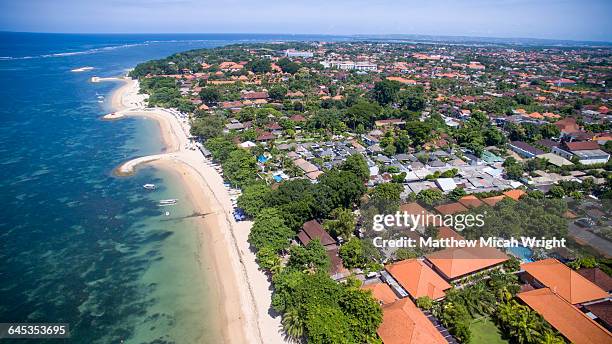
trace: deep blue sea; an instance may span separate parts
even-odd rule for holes
[[[100,120],[100,116],[109,111],[105,98],[117,85],[110,83],[89,83],[91,76],[118,76],[138,63],[189,49],[212,47],[235,42],[318,39],[313,36],[231,35],[84,35],[0,33],[0,238],[0,322],[64,322],[70,325],[72,339],[48,342],[91,343],[217,343],[219,331],[211,301],[216,295],[198,266],[196,233],[193,225],[183,218],[192,212],[187,203],[172,208],[170,217],[164,214],[167,209],[158,207],[157,200],[165,198],[181,198],[184,192],[177,178],[170,173],[147,168],[130,178],[119,178],[112,175],[113,167],[130,158],[159,152],[163,149],[157,125],[150,120],[132,119],[110,122]],[[154,182],[161,187],[151,193],[143,189],[142,184]],[[71,69],[92,65],[93,71],[74,73]]]

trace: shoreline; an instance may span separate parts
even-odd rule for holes
[[[213,266],[214,282],[219,296],[214,305],[219,314],[223,343],[287,343],[282,334],[279,316],[273,318],[269,313],[271,298],[271,284],[265,274],[259,268],[247,240],[252,223],[248,221],[236,222],[231,214],[233,210],[229,192],[225,187],[221,176],[189,141],[189,122],[171,110],[157,108],[145,110],[142,105],[145,96],[138,94],[138,82],[124,77],[125,84],[114,91],[112,97],[112,107],[116,111],[111,118],[104,116],[104,120],[115,120],[128,117],[142,117],[154,120],[158,123],[163,141],[166,147],[166,152],[157,155],[141,157],[124,162],[113,171],[119,176],[133,175],[141,164],[146,164],[175,173],[180,176],[180,180],[195,210],[205,215],[197,219],[201,223],[198,237],[200,241],[200,252]],[[200,268],[204,270],[202,263],[198,261]],[[211,274],[208,270],[202,274]]]

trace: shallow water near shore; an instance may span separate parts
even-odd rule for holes
[[[0,224],[0,322],[69,322],[72,338],[64,343],[219,343],[222,325],[218,323],[217,296],[212,284],[210,269],[200,250],[195,219],[179,177],[169,171],[141,168],[135,176],[125,178],[113,177],[112,170],[127,159],[161,152],[163,147],[157,123],[151,120],[132,118],[116,121],[102,121],[99,117],[108,111],[107,103],[117,83],[89,83],[90,76],[115,76],[142,61],[166,56],[173,52],[236,42],[217,39],[196,41],[138,45],[65,56],[0,60],[0,195],[3,206]],[[26,55],[28,47],[50,46],[53,53],[64,51],[89,51],[111,44],[96,36],[87,41],[37,44],[26,35],[15,41],[24,43],[10,51],[2,51],[2,56]],[[158,207],[157,202],[166,198],[178,198],[177,206]],[[92,72],[74,73],[69,70],[84,66],[94,66]],[[146,183],[155,183],[160,188],[150,192],[141,186]]]

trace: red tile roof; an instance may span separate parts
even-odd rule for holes
[[[323,246],[327,246],[334,245],[335,247],[336,242],[323,228],[319,222],[315,220],[311,220],[303,224],[303,228],[298,234],[298,239],[303,243],[301,244],[307,245],[310,241],[318,238]]]
[[[605,291],[612,291],[612,277],[611,277],[599,268],[583,268],[576,271],[581,275]]]
[[[510,190],[503,192],[503,195],[512,199],[516,201],[518,201],[525,193],[523,190],[519,189],[512,189],[514,190]]]
[[[420,297],[427,296],[434,300],[445,297],[445,290],[450,289],[451,285],[449,284],[429,267],[421,261],[417,259],[408,259],[387,266],[386,269],[401,286],[415,299]]]
[[[463,205],[468,208],[476,208],[482,206],[484,203],[474,195],[468,195],[459,199],[459,203]]]
[[[600,149],[600,148],[599,144],[595,141],[584,141],[582,142],[566,142],[565,144],[567,148],[571,151],[591,150],[595,150]]]
[[[372,296],[383,304],[390,304],[398,300],[398,298],[388,285],[384,283],[377,283],[371,284],[363,286],[362,285],[362,289],[367,290],[372,290]]]
[[[562,298],[557,295],[549,288],[543,288],[517,294],[518,298],[520,299],[542,316],[549,323],[563,335],[573,343],[578,344],[593,344],[612,343],[612,334]]]
[[[596,303],[585,306],[585,309],[590,312],[597,316],[598,318],[609,326],[612,326],[612,300]]]
[[[492,207],[496,205],[496,204],[504,199],[504,196],[502,195],[498,195],[500,196],[494,196],[482,199],[483,202]]]
[[[477,247],[468,248],[449,248],[426,255],[426,259],[448,280],[459,278],[464,276],[502,263],[509,258],[503,252],[491,247]]]
[[[385,344],[446,344],[448,343],[440,333],[429,320],[413,302],[409,298],[405,298],[391,304],[383,306],[383,320],[377,331],[379,336]]]
[[[468,208],[467,208],[462,204],[458,202],[447,204],[436,206],[435,208],[440,214],[445,215],[468,211]]]
[[[522,264],[521,268],[545,286],[552,289],[557,294],[572,304],[578,304],[608,297],[608,293],[585,278],[577,272],[571,269],[557,260],[552,258],[534,262]]]

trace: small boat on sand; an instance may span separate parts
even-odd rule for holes
[[[143,187],[144,188],[148,190],[155,190],[157,185],[153,184],[147,183],[149,184],[144,184]]]
[[[158,205],[161,206],[165,206],[174,205],[179,201],[176,199],[168,199],[164,200],[160,200]]]

